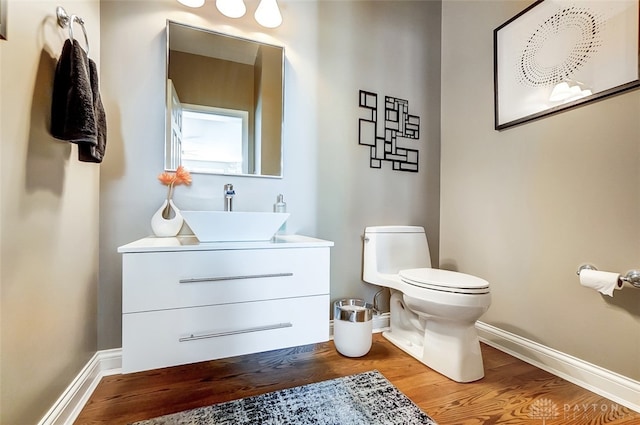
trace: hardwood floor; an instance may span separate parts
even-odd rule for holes
[[[464,384],[456,383],[433,371],[395,347],[379,334],[374,334],[371,352],[362,358],[347,358],[337,353],[332,342],[150,371],[124,375],[116,375],[103,378],[77,419],[75,424],[124,424],[189,409],[376,369],[441,425],[448,424],[612,424],[640,424],[640,414],[588,391],[488,346],[482,344],[486,376],[478,382]]]

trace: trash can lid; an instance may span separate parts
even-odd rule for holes
[[[365,302],[361,299],[343,299],[335,302],[334,313],[334,320],[340,320],[352,322],[365,322],[372,319],[374,311],[373,305]]]

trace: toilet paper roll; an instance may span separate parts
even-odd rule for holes
[[[620,274],[616,273],[603,271],[585,269],[580,272],[579,278],[580,280],[580,284],[586,287],[594,289],[601,293],[612,297],[614,289],[622,289],[623,283],[620,279]]]

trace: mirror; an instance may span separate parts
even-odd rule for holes
[[[193,173],[198,173],[268,177],[282,177],[282,147],[284,48],[227,35],[174,22],[167,20],[167,61],[165,169],[173,172],[180,164]]]

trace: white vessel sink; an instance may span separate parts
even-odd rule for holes
[[[180,211],[183,218],[200,242],[222,242],[245,241],[259,241],[270,240],[289,216],[288,213],[254,212],[199,211],[198,211]]]

